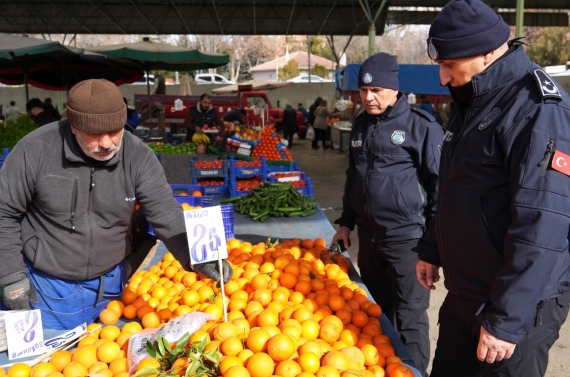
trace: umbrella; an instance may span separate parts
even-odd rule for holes
[[[225,65],[229,62],[229,55],[225,54],[207,53],[182,47],[150,42],[150,39],[145,37],[142,42],[106,46],[88,47],[89,50],[106,55],[109,59],[117,61],[125,64],[144,69],[148,77],[151,70],[185,71],[213,68]],[[147,79],[148,109],[150,118],[151,112],[151,105],[150,84]],[[164,129],[162,129],[163,136],[164,138]]]
[[[219,95],[226,95],[237,94],[239,86],[247,85],[251,85],[253,87],[251,89],[256,91],[276,89],[282,87],[290,86],[293,85],[293,82],[281,82],[258,80],[249,80],[238,84],[234,84],[222,87],[212,90],[212,94]]]
[[[72,87],[79,82],[88,79],[105,79],[112,82],[117,85],[135,82],[145,75],[142,69],[126,66],[120,63],[106,59],[103,55],[93,59],[92,55],[99,55],[86,53],[85,54],[72,60],[67,60],[59,62],[51,62],[39,63],[27,69],[27,82],[33,86],[48,90],[54,90],[65,91]],[[5,84],[14,85],[20,85],[25,83],[26,79],[24,69],[20,67],[0,68],[0,82]]]
[[[11,35],[10,34],[0,33],[0,67],[5,68],[20,68],[23,75],[23,80],[26,90],[26,101],[29,101],[28,82],[28,71],[37,64],[60,61],[67,59],[76,58],[85,51],[81,49],[73,49],[63,46],[58,42],[38,39]]]

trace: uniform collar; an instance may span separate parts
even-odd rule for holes
[[[401,92],[398,92],[397,97],[397,101],[393,106],[389,106],[383,114],[379,118],[386,120],[394,118],[398,116],[409,109],[409,105],[407,101],[407,97]]]
[[[474,85],[475,96],[495,89],[510,81],[518,78],[523,74],[531,67],[532,63],[524,50],[523,46],[519,44],[511,48],[515,50],[511,52],[507,52],[485,70],[475,75],[472,80]]]
[[[121,160],[121,155],[124,148],[125,138],[124,135],[121,148],[109,161],[98,161],[88,158],[81,150],[71,130],[68,120],[62,120],[60,124],[64,127],[63,133],[64,149],[65,158],[70,161],[84,163],[91,166],[93,165],[100,166],[113,166],[118,164]]]

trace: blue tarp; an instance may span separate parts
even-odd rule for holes
[[[448,88],[440,85],[439,74],[439,65],[421,65],[401,64],[399,67],[399,81],[400,91],[407,93],[434,95],[450,95]],[[335,85],[337,91],[358,91],[358,72],[361,64],[350,64],[345,67],[341,68],[335,72]]]

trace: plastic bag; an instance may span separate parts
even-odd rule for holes
[[[307,131],[306,134],[306,139],[309,140],[314,141],[315,137],[315,134],[313,126],[309,126]]]
[[[181,316],[171,320],[165,325],[159,329],[146,329],[133,335],[130,339],[127,351],[128,369],[130,374],[134,374],[138,363],[144,358],[150,356],[146,351],[146,342],[154,343],[158,338],[159,334],[170,343],[176,342],[186,333],[192,334],[198,330],[208,321],[216,319],[212,315],[205,313],[195,311]]]

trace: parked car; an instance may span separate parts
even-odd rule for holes
[[[299,83],[308,83],[309,81],[309,75],[305,74],[304,75],[300,75],[291,79],[287,80],[288,82]],[[328,80],[316,75],[310,75],[311,79],[311,82],[316,82],[314,83],[321,82],[332,82],[332,80]]]
[[[226,84],[228,85],[235,84],[235,82],[229,80],[222,76],[218,74],[204,73],[199,73],[201,74],[196,74],[194,78],[194,83],[197,84]]]
[[[147,76],[146,74],[137,81],[130,84],[131,85],[147,85]],[[155,85],[154,84],[154,75],[150,74],[152,75],[148,75],[148,80],[151,86]]]

